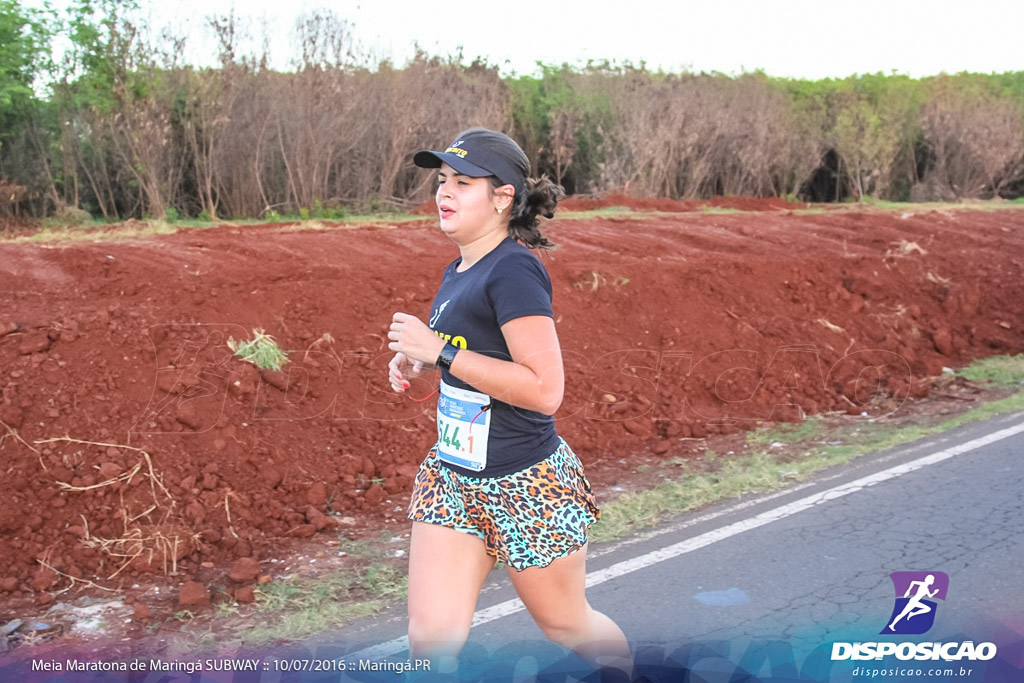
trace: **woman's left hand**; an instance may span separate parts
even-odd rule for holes
[[[398,312],[393,315],[393,320],[388,333],[389,341],[388,348],[392,351],[404,353],[407,358],[428,364],[432,364],[437,358],[446,343],[422,321],[413,315]]]

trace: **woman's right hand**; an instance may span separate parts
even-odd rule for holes
[[[411,361],[403,352],[397,352],[389,363],[389,380],[394,391],[398,393],[402,393],[410,386],[409,379],[414,379],[420,376],[424,368],[424,364],[419,361]]]

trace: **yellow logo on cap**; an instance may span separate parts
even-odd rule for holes
[[[448,147],[445,151],[445,153],[453,153],[457,155],[461,158],[465,158],[467,151],[456,146],[457,145],[461,144],[462,141],[458,141],[452,146]]]

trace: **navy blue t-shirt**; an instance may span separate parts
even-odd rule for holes
[[[508,321],[525,316],[544,315],[553,318],[551,282],[545,268],[528,249],[507,236],[499,245],[463,272],[457,271],[461,258],[455,260],[445,270],[440,287],[432,305],[429,327],[456,347],[503,360],[512,360],[500,327]],[[491,398],[490,419],[486,467],[480,471],[472,471],[450,463],[443,464],[462,475],[479,478],[504,476],[540,462],[556,451],[560,443],[552,416],[518,407]],[[478,390],[442,368],[442,379],[447,385],[471,391]]]

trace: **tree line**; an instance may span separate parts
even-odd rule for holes
[[[242,54],[243,30],[232,15],[207,20],[217,38],[219,66],[202,68],[184,62],[184,39],[166,32],[155,37],[124,0],[78,0],[66,13],[26,8],[16,0],[0,2],[0,216],[90,215],[103,218],[150,217],[255,218],[290,214],[336,216],[352,211],[406,208],[430,197],[433,178],[411,165],[413,151],[445,145],[458,130],[475,124],[505,130],[522,143],[536,170],[563,184],[570,194],[592,194],[613,190],[636,195],[691,199],[720,195],[798,198],[813,201],[883,200],[916,201],[1024,196],[1024,72],[944,75],[919,79],[896,74],[816,80],[776,79],[765,74],[667,73],[629,64],[539,65],[537,74],[502,77],[495,65],[419,52],[402,67],[360,52],[347,21],[323,10],[302,17],[292,30],[300,52],[289,72],[269,69],[267,54]],[[59,39],[67,46],[58,58],[52,48]]]

